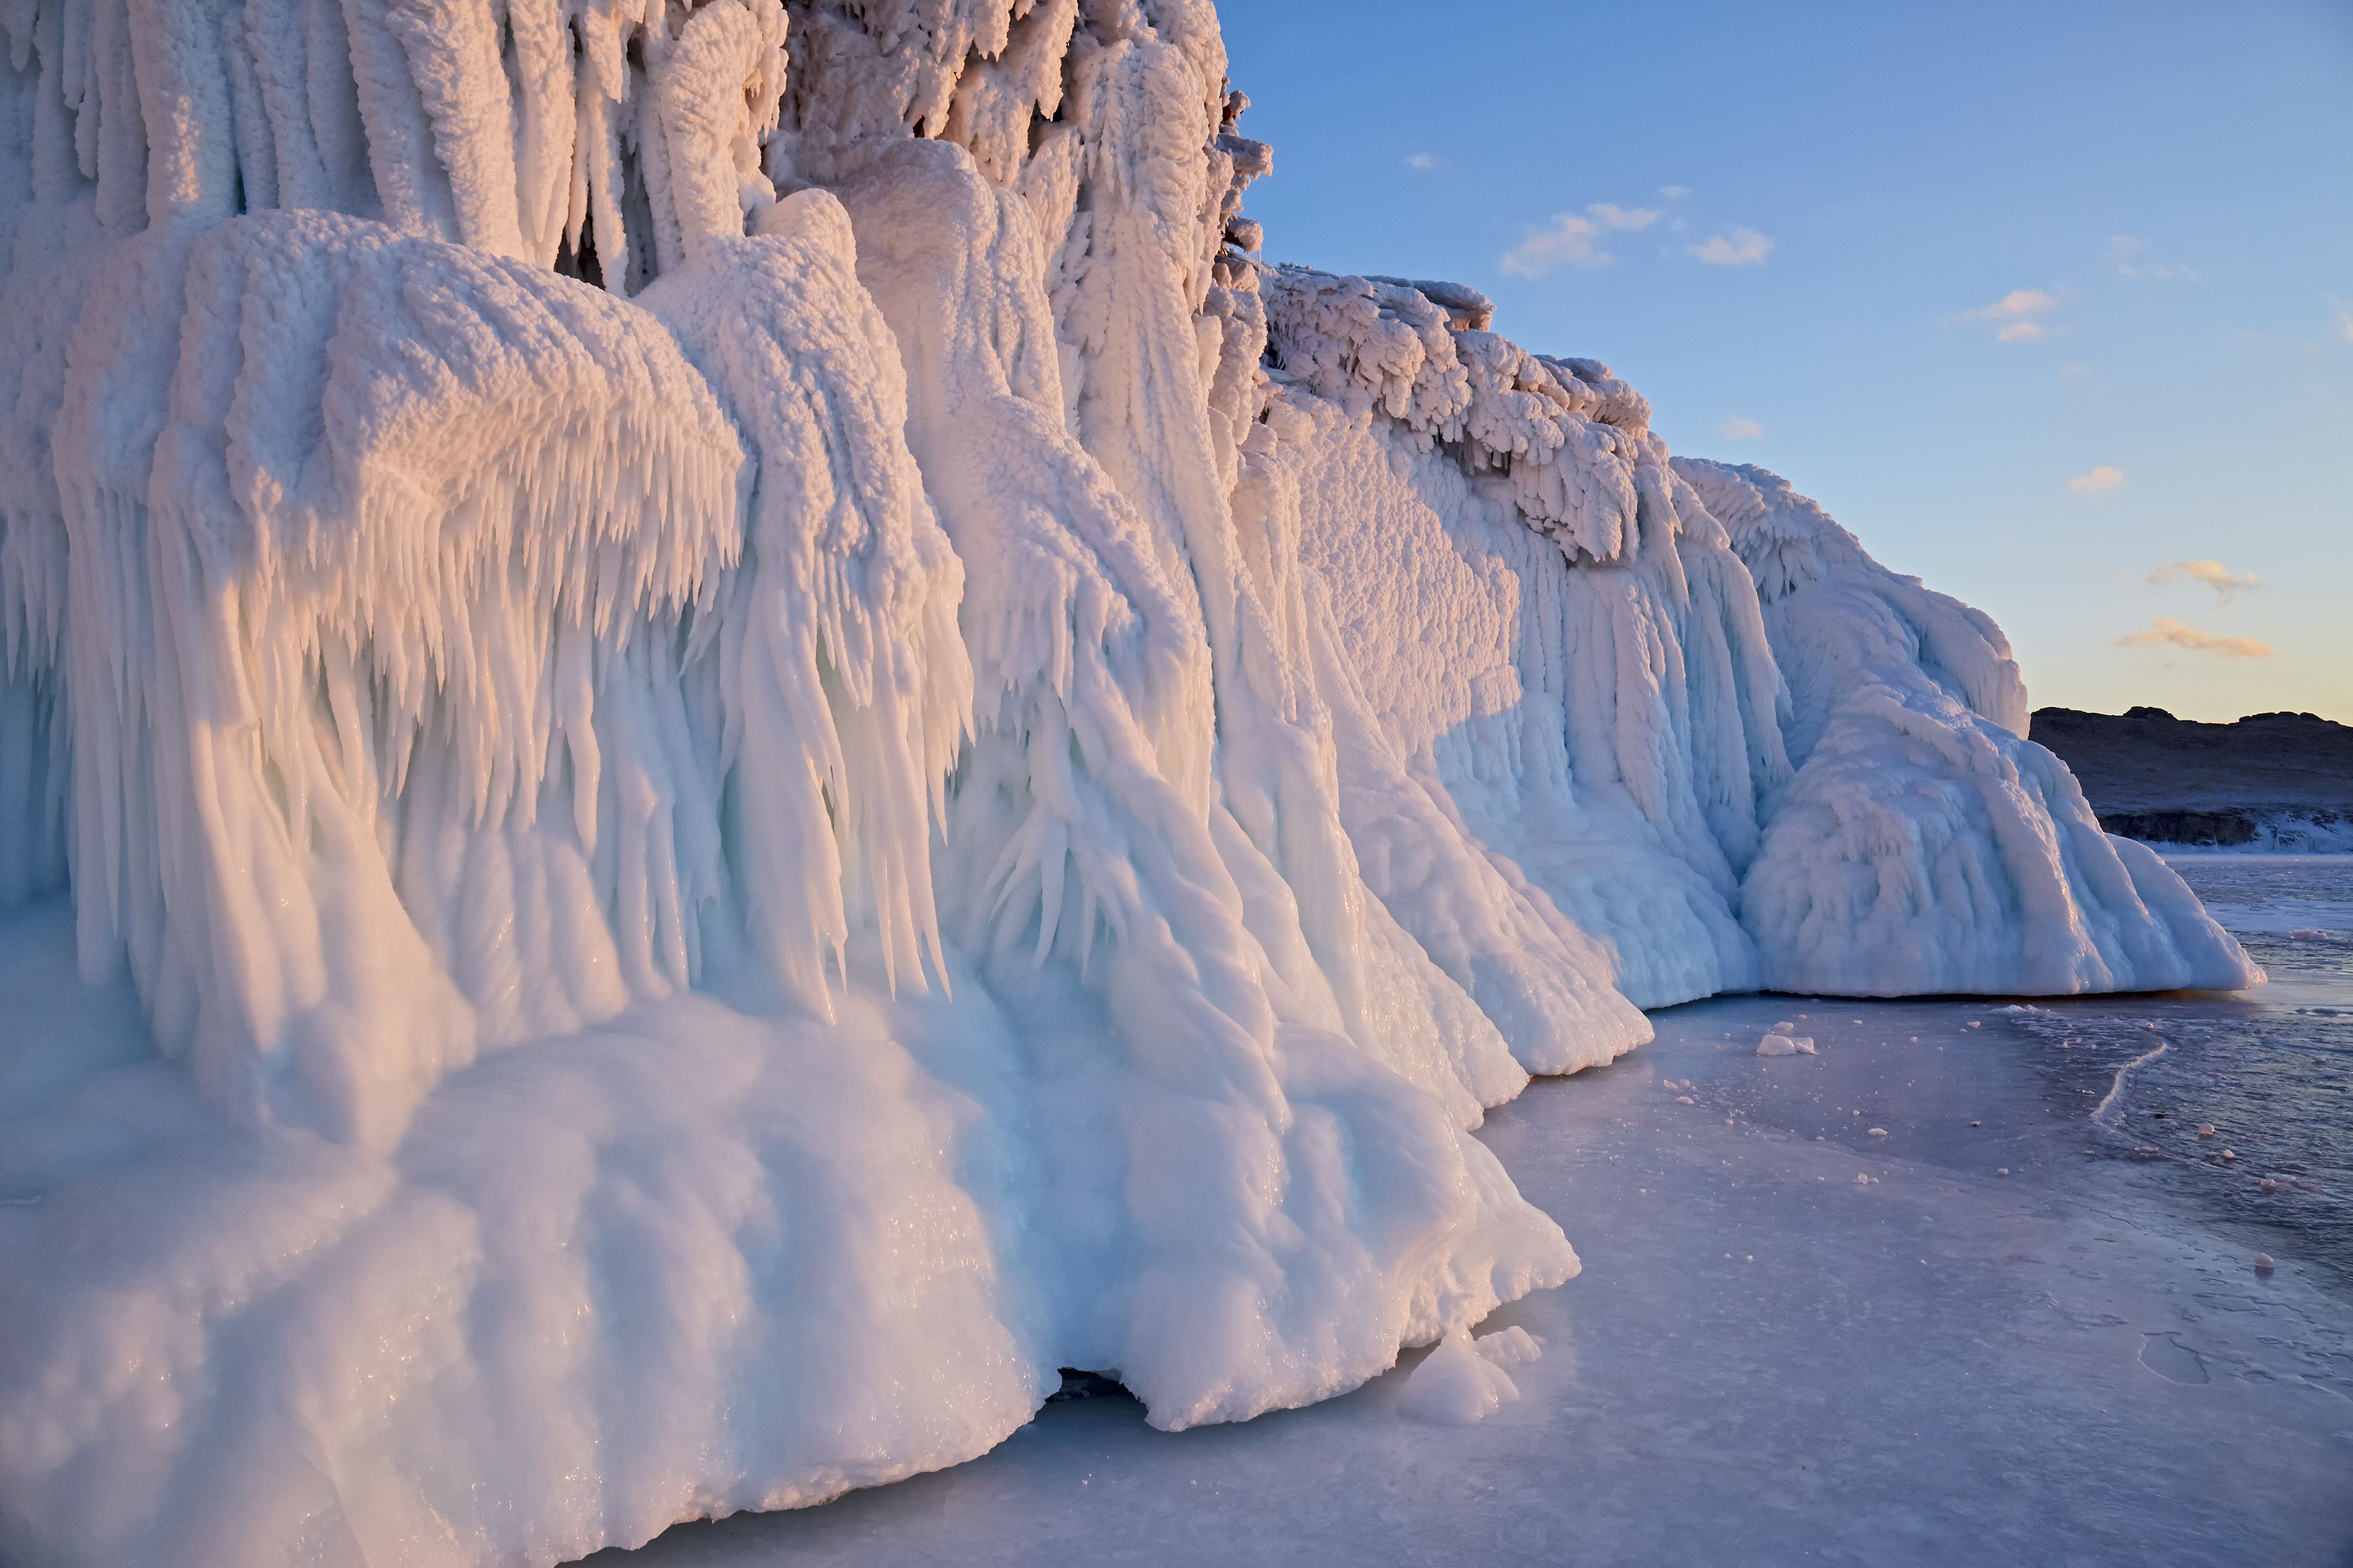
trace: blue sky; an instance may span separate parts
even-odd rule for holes
[[[1250,193],[1271,260],[1468,281],[1497,300],[1497,329],[1535,350],[1600,357],[1646,394],[1674,451],[1764,463],[1822,502],[1884,562],[1991,612],[2012,637],[2036,702],[2116,710],[2140,701],[2209,721],[2284,707],[2353,722],[2353,0],[1907,5],[1408,3],[1404,0],[1221,0],[1233,81],[1254,100],[1242,129],[1275,146],[1275,172]]]

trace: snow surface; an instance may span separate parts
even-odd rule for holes
[[[1247,136],[1205,0],[16,0],[0,26],[0,900],[27,976],[72,964],[91,988],[72,1005],[32,987],[1,1104],[7,1334],[0,1336],[0,1538],[13,1555],[72,1562],[548,1563],[708,1513],[802,1503],[980,1453],[1022,1424],[1066,1364],[1116,1373],[1170,1429],[1324,1400],[1578,1267],[1567,1240],[1468,1131],[1537,1075],[1602,1066],[1651,1037],[1641,1007],[1769,984],[1879,994],[2246,985],[2259,974],[2153,855],[2103,837],[2064,768],[2027,741],[2017,670],[1988,620],[1890,573],[1771,475],[1669,459],[1641,397],[1601,364],[1519,349],[1473,289],[1267,266],[1240,198],[1272,154]]]

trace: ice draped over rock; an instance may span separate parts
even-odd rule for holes
[[[2152,849],[2101,832],[2075,779],[2051,752],[2024,739],[2031,708],[2006,639],[1988,616],[1875,563],[1847,531],[1778,477],[1757,468],[1679,458],[1674,469],[1721,521],[1756,583],[1771,641],[1791,692],[1790,748],[1799,769],[1778,803],[1742,889],[1742,921],[1758,943],[1770,988],[1848,994],[2009,992],[2038,994],[2245,984],[2248,961]]]
[[[83,974],[135,996],[146,1029],[125,1052],[56,1027],[1,1066],[0,1555],[79,1563],[553,1563],[712,1512],[799,1504],[979,1454],[1028,1417],[1063,1364],[1115,1371],[1171,1428],[1327,1397],[1577,1264],[1467,1129],[1539,1074],[1603,1064],[1649,1037],[1640,1008],[1729,989],[2053,991],[2249,983],[2246,960],[2153,855],[2103,836],[2063,766],[2026,740],[2018,673],[1989,621],[1888,572],[1772,475],[1669,458],[1641,397],[1599,363],[1521,350],[1469,288],[1267,267],[1240,199],[1271,154],[1243,135],[1208,0],[4,0],[0,62],[0,906],[30,921],[63,894]]]

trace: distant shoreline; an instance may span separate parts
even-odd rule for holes
[[[2104,811],[2094,807],[2104,831],[2145,842],[2158,849],[2272,854],[2353,853],[2353,814],[2331,811],[2267,810],[2237,808],[2216,811]]]
[[[2307,713],[2278,712],[2252,715],[2225,725],[2179,720],[2161,709],[2138,706],[2119,716],[2058,708],[2039,709],[2031,717],[2030,737],[2060,756],[2075,774],[2104,830],[2164,849],[2291,854],[2353,852],[2353,729]]]

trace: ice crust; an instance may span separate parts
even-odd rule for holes
[[[2152,854],[2103,837],[2064,767],[2024,739],[2025,693],[1989,620],[1886,570],[1778,478],[1668,457],[1641,397],[1601,364],[1521,350],[1472,289],[1264,265],[1240,196],[1272,154],[1244,135],[1207,0],[16,0],[0,24],[0,904],[24,950],[80,966],[92,1010],[29,1027],[0,1111],[0,1546],[12,1562],[549,1563],[715,1512],[802,1504],[982,1453],[1029,1417],[1064,1364],[1115,1373],[1172,1429],[1329,1397],[1442,1338],[1416,1379],[1492,1407],[1510,1381],[1467,1325],[1578,1265],[1468,1130],[1538,1074],[1603,1064],[1650,1037],[1641,1008],[1727,990],[2052,992],[2253,983],[2246,959]]]

